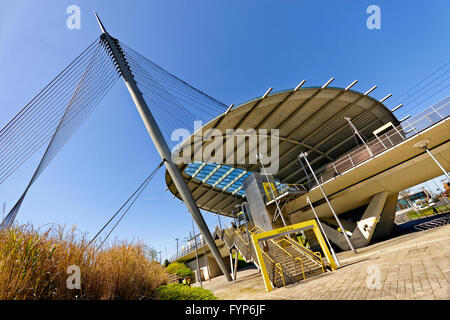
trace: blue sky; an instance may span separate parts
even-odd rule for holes
[[[446,0],[422,1],[265,1],[261,0],[123,1],[11,1],[0,2],[0,59],[2,66],[0,76],[0,127],[4,124],[63,68],[100,34],[93,13],[96,9],[110,33],[145,56],[196,87],[226,104],[238,104],[261,95],[271,86],[276,91],[294,87],[304,78],[310,86],[318,86],[335,76],[334,86],[344,87],[356,79],[360,81],[353,89],[364,92],[375,84],[379,87],[371,95],[379,99],[391,92],[395,98],[449,60],[450,44],[450,3]],[[105,222],[160,160],[123,84],[120,80],[32,187],[18,216],[19,223],[32,222],[36,227],[51,223],[73,225],[92,236]],[[190,216],[182,204],[166,191],[162,169],[113,234],[120,239],[141,239],[161,252],[175,253],[175,238],[187,236],[191,225]],[[19,197],[39,159],[41,152],[26,163],[19,171],[0,186],[0,202],[6,201],[8,210]],[[66,26],[66,8],[73,3],[81,8],[81,30],[69,30]],[[367,6],[375,4],[381,7],[381,30],[369,30],[366,26]],[[215,215],[206,212],[205,219],[211,226],[218,222]]]

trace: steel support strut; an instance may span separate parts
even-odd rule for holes
[[[298,157],[301,162],[302,157],[303,158],[304,158],[306,163],[312,174],[319,188],[329,207],[342,232],[342,233],[350,248],[354,253],[357,253],[356,249],[353,246],[347,234],[331,204],[323,189],[321,184],[318,179],[307,158],[308,153],[304,152],[302,152]],[[308,196],[309,201],[310,203],[310,200]]]
[[[210,249],[220,268],[228,281],[232,281],[231,277],[227,268],[213,239],[211,234],[179,169],[172,160],[170,150],[149,108],[140,91],[128,65],[119,44],[117,40],[112,38],[106,31],[102,23],[96,14],[102,33],[102,40],[109,50],[116,65],[134,102],[148,132],[160,156],[164,161],[168,172],[173,180],[175,185],[179,192],[182,199],[186,205]]]

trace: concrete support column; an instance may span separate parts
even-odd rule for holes
[[[394,228],[394,223],[395,217],[398,198],[398,193],[394,193],[389,195],[386,201],[385,205],[381,214],[379,220],[372,238],[375,239],[386,237],[392,233]]]
[[[358,221],[357,225],[352,235],[352,243],[357,247],[361,247],[365,246],[369,244],[371,240],[380,216],[384,208],[387,198],[389,194],[386,190],[377,194],[373,196],[371,200],[360,221]]]
[[[393,215],[395,215],[395,210],[398,194],[389,194],[386,190],[373,196],[363,215],[356,225],[351,237],[352,244],[357,248],[363,247],[368,245],[372,239],[379,220],[384,221],[380,229],[379,234],[387,234],[392,231],[393,225]],[[326,225],[322,225],[324,230],[329,239],[343,250],[348,250],[350,249],[342,233]],[[382,218],[379,217],[383,214]]]

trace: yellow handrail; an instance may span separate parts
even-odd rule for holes
[[[232,234],[230,236],[229,229],[224,229],[225,233],[231,238]]]
[[[300,260],[301,268],[302,268],[303,278],[305,280],[304,268],[303,259],[301,257],[297,257],[293,256],[293,255],[283,248],[278,244],[279,242],[286,241],[286,239],[282,239],[278,241],[270,240],[271,241],[290,256],[294,261],[296,260]]]
[[[283,281],[283,285],[284,287],[286,286],[285,281],[284,273],[282,269],[282,267],[280,263],[276,263],[277,268],[278,267],[281,277]]]
[[[264,232],[264,230],[258,226],[256,225],[250,230],[248,231],[253,234],[255,229],[259,231],[260,232]]]
[[[236,233],[236,234],[245,244],[246,245],[250,244],[244,240],[238,231],[237,229],[236,231],[233,232]]]
[[[281,242],[286,240],[284,239],[282,239],[278,241],[270,240],[269,241],[273,242],[275,245],[285,252],[295,261],[295,260],[299,260],[302,271],[303,276],[303,280],[305,280],[305,276],[304,269],[303,259],[301,257],[297,257],[293,256],[293,255],[283,248],[277,243]]]
[[[285,236],[284,239],[292,244],[299,249],[305,252],[305,254],[309,255],[309,256],[313,255],[317,257],[320,262],[323,274],[324,273],[325,273],[323,260],[320,253],[318,252],[314,252],[311,250],[301,245],[288,237]]]
[[[292,258],[295,258],[292,254],[287,251],[277,243],[280,242],[284,240],[285,239],[282,239],[278,241],[277,242],[271,239],[268,241],[271,241],[273,243],[282,250],[286,253]]]
[[[319,252],[313,252],[319,259],[321,264],[323,274],[324,273],[325,273],[323,260]]]
[[[303,280],[305,280],[305,278],[304,267],[303,262],[301,258],[298,257],[294,259],[299,260],[300,260],[302,271],[303,276]]]
[[[278,271],[281,277],[283,282],[283,286],[285,287],[285,280],[283,271],[282,267],[280,263],[276,263],[266,252],[262,251],[263,254],[271,261],[274,266],[278,268]]]
[[[284,239],[299,249],[305,252],[305,254],[309,255],[310,256],[317,256],[316,253],[320,255],[317,257],[320,257],[321,259],[320,253],[316,252],[314,252],[311,250],[305,247],[299,243],[290,238],[285,236]]]

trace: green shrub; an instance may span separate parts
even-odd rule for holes
[[[166,269],[168,273],[177,275],[184,278],[191,277],[193,274],[192,270],[182,263],[175,262],[170,264],[169,264]]]
[[[186,266],[182,263],[176,262],[174,262],[170,264],[166,267],[167,272],[171,274],[176,274],[177,271],[182,268],[186,268]]]
[[[178,271],[175,273],[179,276],[183,278],[187,278],[192,276],[193,274],[193,273],[191,269],[186,267],[186,268],[178,270]]]
[[[180,284],[169,284],[161,286],[157,289],[158,295],[161,300],[217,300],[217,298],[208,290],[202,288],[196,287],[192,287]]]

